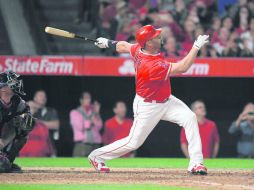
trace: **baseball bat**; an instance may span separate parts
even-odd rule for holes
[[[97,40],[93,39],[78,35],[74,33],[59,29],[51,27],[47,27],[49,26],[45,27],[45,32],[50,34],[63,37],[68,38],[73,38],[80,39],[92,42],[97,42]]]

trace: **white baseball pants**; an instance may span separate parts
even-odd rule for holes
[[[202,147],[200,137],[197,120],[195,115],[182,101],[171,95],[168,101],[164,103],[154,103],[144,102],[144,98],[136,95],[133,105],[134,117],[134,121],[132,127],[128,136],[127,137],[95,150],[88,157],[98,162],[102,162],[119,157],[127,153],[137,149],[143,144],[145,140],[160,120],[164,120],[172,122],[177,124],[185,128],[186,137],[188,142],[188,152],[189,150],[190,161],[188,169],[189,171],[197,164],[203,163]]]

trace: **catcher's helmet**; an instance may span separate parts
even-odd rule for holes
[[[26,94],[23,89],[23,82],[20,78],[19,80],[20,75],[15,73],[15,72],[9,70],[1,73],[0,74],[0,88],[5,87],[3,86],[8,86],[10,88],[16,93],[22,95],[26,95]]]
[[[137,30],[136,35],[136,40],[141,47],[144,47],[146,42],[151,39],[156,37],[156,36],[160,35],[162,30],[160,29],[156,29],[151,25],[148,25],[144,26]]]

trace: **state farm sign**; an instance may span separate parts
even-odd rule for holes
[[[9,57],[1,57],[0,60],[0,71],[8,70],[12,70],[18,73],[23,74],[34,75],[32,74],[43,75],[70,75],[75,74],[75,67],[77,63],[81,62],[81,58],[71,58],[71,59],[63,57],[23,57],[11,56]]]
[[[132,59],[128,58],[110,57],[100,57],[78,56],[0,56],[0,72],[8,69],[24,75],[54,75],[77,76],[112,76],[116,77],[129,76],[134,76],[135,72]],[[254,77],[254,59],[248,58],[243,59],[239,58],[197,58],[193,64],[185,74],[171,76],[174,77]],[[177,60],[168,59],[169,62],[174,62]]]
[[[199,75],[197,76],[204,75],[208,75],[209,73],[209,64],[204,63],[200,63],[196,64],[196,63],[194,64],[189,68],[187,72],[186,72],[181,75],[195,75],[193,76]]]

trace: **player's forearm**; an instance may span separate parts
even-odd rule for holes
[[[131,45],[133,45],[125,41],[117,41],[111,40],[104,38],[101,37],[96,39],[98,41],[94,44],[100,48],[108,48],[119,53],[129,53],[130,51]]]
[[[116,51],[119,53],[129,53],[130,51],[131,44],[127,42],[123,41],[119,41],[118,43],[117,41],[116,47]]]
[[[186,72],[191,66],[193,63],[198,53],[198,49],[194,47],[192,47],[192,48],[188,54],[186,54],[188,55],[183,58],[185,59],[183,59],[178,63],[179,65],[179,71],[182,73]]]
[[[219,143],[216,143],[214,146],[212,157],[214,158],[217,157],[219,150]]]

